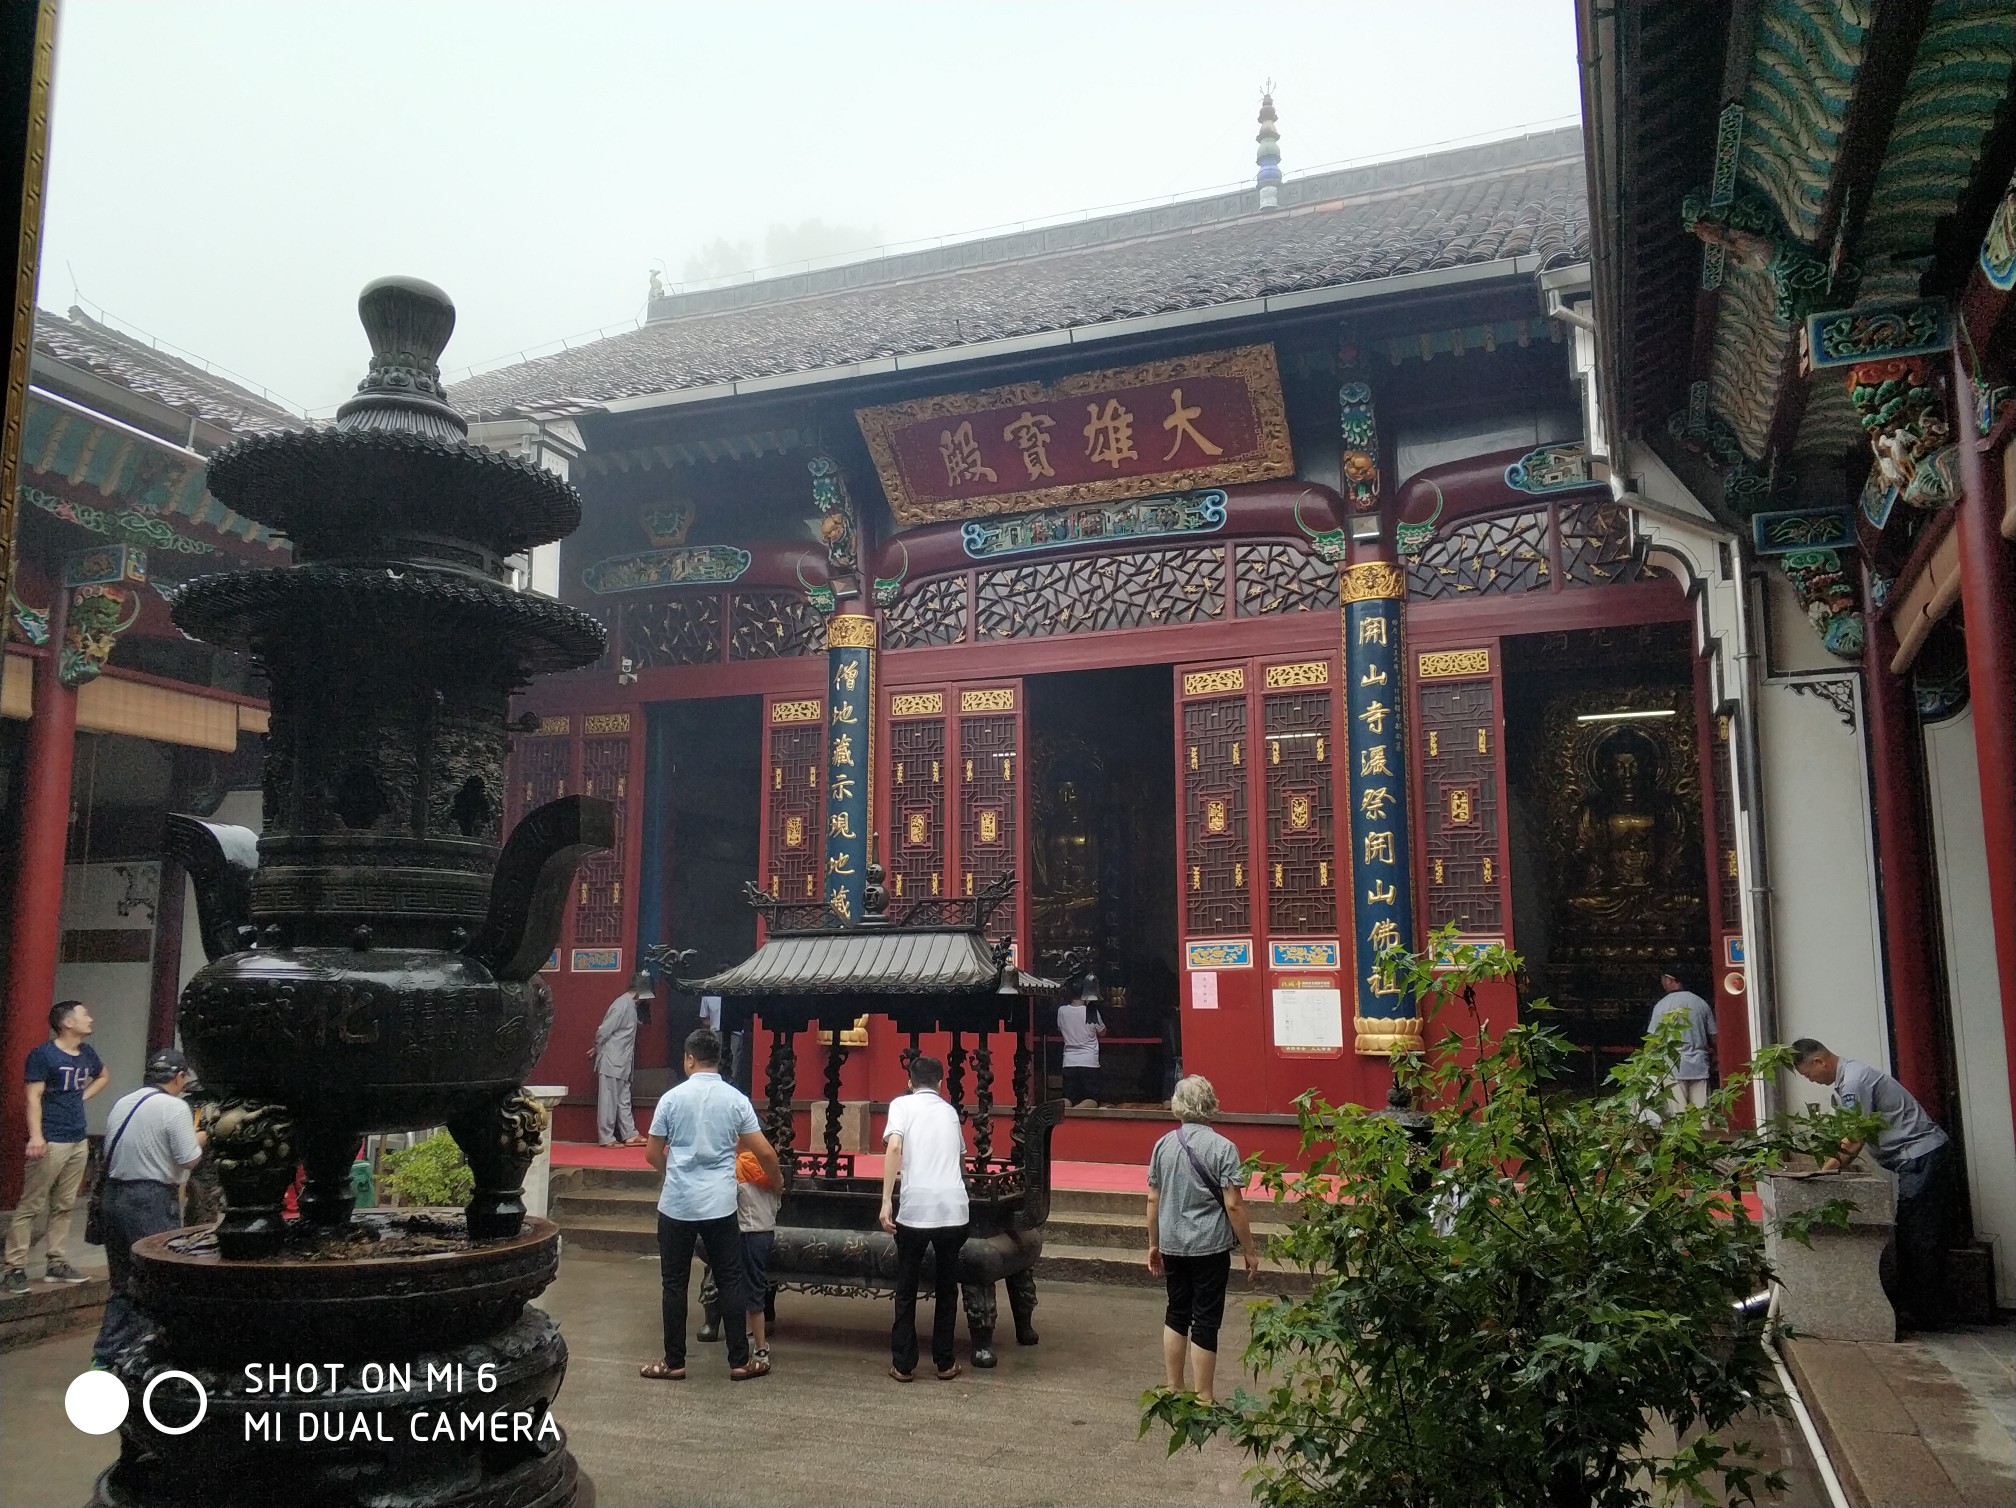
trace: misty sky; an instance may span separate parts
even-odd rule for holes
[[[61,311],[74,297],[323,414],[352,390],[366,355],[353,307],[360,285],[390,271],[429,277],[454,295],[461,320],[443,363],[450,377],[641,315],[652,267],[667,281],[755,262],[927,238],[1251,180],[1259,87],[1275,80],[1285,173],[1573,117],[1580,106],[1569,0],[1268,0],[898,4],[618,3],[614,0],[251,0],[63,0],[40,303]]]

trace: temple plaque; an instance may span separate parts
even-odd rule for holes
[[[1274,348],[1265,344],[1175,358],[1139,366],[1072,374],[1053,383],[1024,383],[974,392],[945,394],[855,411],[897,523],[905,525],[1288,476],[1293,463]]]

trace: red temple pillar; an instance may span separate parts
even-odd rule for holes
[[[25,1091],[21,1067],[28,1053],[48,1036],[47,1008],[53,1003],[59,954],[60,918],[68,835],[76,722],[76,692],[59,680],[60,654],[67,626],[67,589],[57,587],[51,607],[48,652],[36,659],[21,803],[21,833],[4,1012],[4,1061],[0,1061],[0,1205],[11,1207],[19,1199],[26,1141]]]
[[[1931,863],[1931,834],[1924,778],[1922,742],[1911,679],[1889,669],[1898,647],[1893,624],[1886,614],[1871,613],[1865,654],[1866,718],[1870,750],[1886,964],[1896,1078],[1942,1120],[1951,1107],[1948,1060],[1937,1014],[1941,995]]]
[[[2007,1037],[2016,1044],[2016,549],[1998,533],[2003,498],[2001,480],[1971,433],[1963,433],[1958,447],[1962,495],[1955,508],[1970,699],[1974,722],[1991,910],[2001,1002]],[[1960,342],[1955,341],[1954,393],[1965,396],[1973,391]],[[2016,1099],[2016,1053],[2010,1054],[2011,1096]]]

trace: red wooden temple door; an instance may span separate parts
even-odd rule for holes
[[[1226,1110],[1285,1112],[1295,1096],[1313,1085],[1332,1097],[1356,1091],[1359,1074],[1350,1054],[1349,960],[1337,921],[1348,870],[1336,848],[1338,659],[1330,655],[1274,663],[1261,659],[1177,667],[1178,906],[1184,983],[1182,1005],[1184,1069],[1211,1077]]]

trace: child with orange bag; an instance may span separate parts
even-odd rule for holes
[[[745,1291],[750,1306],[747,1313],[752,1359],[768,1371],[770,1360],[766,1329],[765,1306],[769,1286],[767,1270],[783,1192],[767,1183],[761,1166],[752,1152],[740,1151],[737,1155],[737,1212],[745,1269]]]

